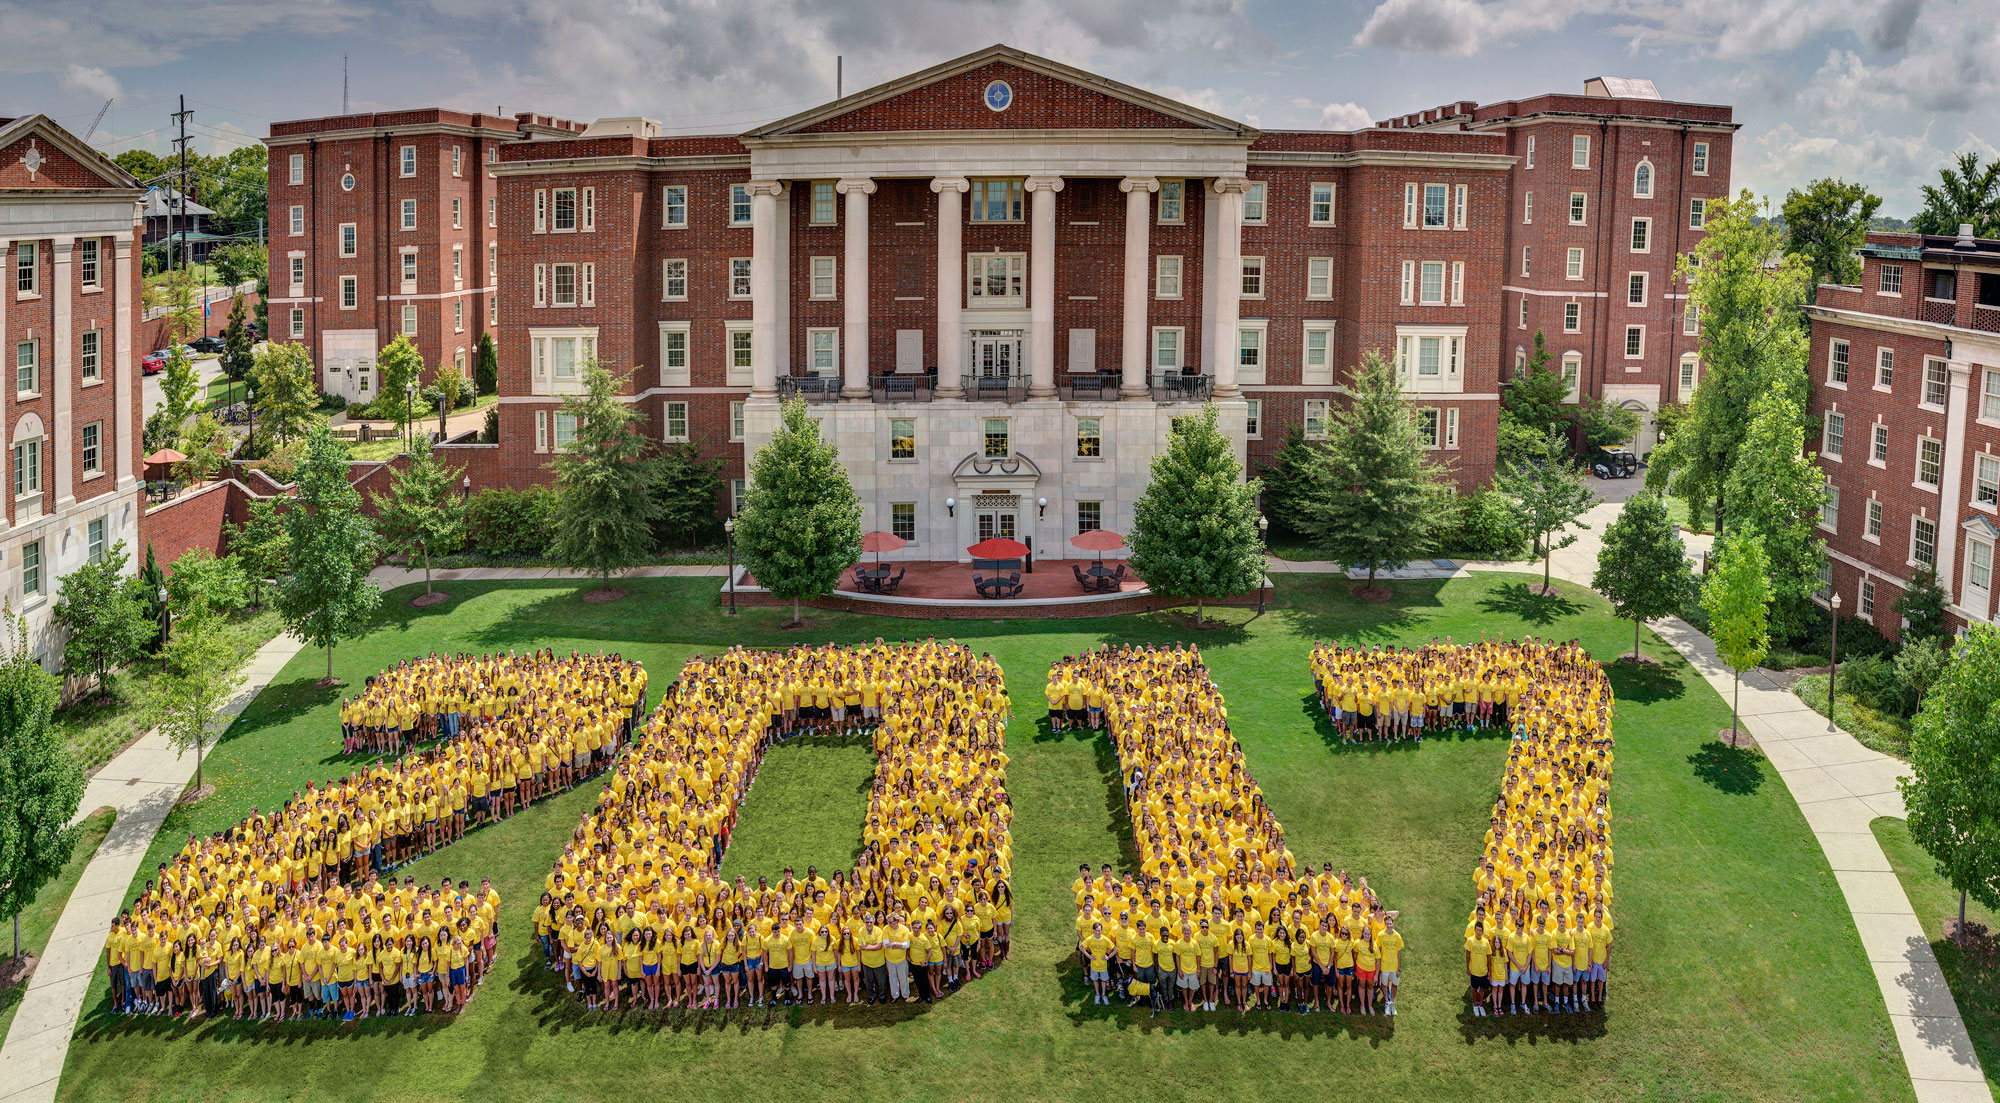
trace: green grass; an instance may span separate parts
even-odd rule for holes
[[[1841,727],[1871,749],[1900,758],[1907,757],[1911,726],[1909,719],[1873,708],[1842,688],[1838,696],[1838,721]],[[1827,715],[1827,674],[1802,675],[1792,684],[1792,690],[1798,697],[1821,715]]]
[[[40,954],[45,948],[56,923],[88,864],[113,824],[115,812],[107,807],[94,812],[81,823],[81,831],[70,858],[54,880],[44,886],[19,916],[21,947],[24,953]],[[25,992],[26,984],[0,988],[0,1039],[5,1037]],[[11,951],[13,932],[10,924],[0,935],[0,955]]]
[[[372,440],[366,443],[354,443],[350,442],[345,445],[349,460],[356,461],[388,460],[407,451],[407,442],[402,436],[396,436],[386,439]]]
[[[86,770],[96,770],[148,729],[155,704],[155,682],[159,672],[159,660],[145,655],[117,673],[113,681],[114,695],[107,700],[88,693],[58,711],[53,719],[67,746]],[[266,606],[254,611],[240,611],[232,615],[225,626],[225,635],[243,660],[282,631],[277,613]]]
[[[1986,1074],[1989,1087],[2000,1093],[2000,955],[1994,937],[2000,930],[1994,912],[1968,900],[1966,911],[1968,926],[1978,924],[1985,932],[1964,947],[1944,935],[1944,919],[1957,917],[1959,896],[1937,872],[1934,861],[1911,839],[1906,821],[1885,817],[1874,820],[1870,826],[1884,850],[1932,946]]]
[[[350,683],[414,653],[536,647],[614,649],[669,679],[689,655],[739,641],[755,645],[951,635],[1001,662],[1018,709],[1008,736],[1017,925],[1013,959],[934,1008],[701,1019],[587,1016],[538,968],[522,930],[551,862],[597,794],[575,791],[431,857],[411,871],[417,878],[493,876],[504,897],[502,961],[459,1021],[237,1027],[126,1019],[106,1013],[99,980],[70,1051],[62,1100],[598,1100],[654,1097],[747,1100],[1326,1098],[1898,1100],[1912,1094],[1889,1022],[1836,882],[1785,787],[1759,756],[1715,743],[1728,709],[1686,664],[1648,632],[1644,648],[1662,668],[1610,670],[1619,701],[1616,812],[1620,933],[1608,1012],[1525,1022],[1468,1016],[1458,946],[1472,891],[1470,874],[1507,747],[1502,740],[1445,738],[1392,748],[1341,748],[1311,702],[1306,656],[1316,638],[1382,644],[1489,635],[1575,638],[1606,659],[1630,649],[1632,631],[1591,594],[1566,584],[1555,600],[1531,597],[1521,576],[1484,575],[1441,582],[1397,583],[1395,602],[1355,603],[1343,578],[1284,575],[1274,611],[1221,610],[1221,627],[1192,634],[1173,616],[935,624],[815,611],[809,630],[777,630],[789,610],[750,608],[734,620],[718,614],[714,579],[627,580],[625,601],[587,606],[573,583],[445,583],[455,600],[420,612],[392,594],[381,626],[335,652],[335,670]],[[1101,642],[1169,642],[1196,636],[1230,705],[1232,725],[1297,854],[1363,874],[1403,916],[1409,942],[1397,1020],[1230,1014],[1150,1017],[1087,1004],[1071,958],[1069,885],[1078,861],[1124,863],[1130,848],[1112,751],[1086,733],[1050,733],[1038,702],[1050,662]],[[303,780],[343,772],[333,715],[339,693],[315,688],[325,657],[301,653],[229,731],[206,768],[217,796],[171,816],[141,870],[150,870],[187,838],[281,803]],[[778,875],[783,864],[836,863],[855,846],[865,765],[852,747],[809,744],[778,749],[750,799],[727,870]]]

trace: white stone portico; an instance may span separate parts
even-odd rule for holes
[[[1098,509],[1095,524],[1129,534],[1134,503],[1149,482],[1151,461],[1166,445],[1173,419],[1198,411],[1203,394],[1211,396],[1242,463],[1248,408],[1237,385],[1238,281],[1209,279],[1203,290],[1201,331],[1187,333],[1187,346],[1202,349],[1203,378],[1186,392],[1151,386],[1153,352],[1147,323],[1148,235],[1162,176],[1203,185],[1210,273],[1239,265],[1248,149],[1259,133],[1251,127],[1017,51],[996,47],[751,131],[740,139],[750,151],[753,303],[752,386],[743,414],[746,457],[768,442],[778,423],[780,378],[789,374],[788,304],[782,297],[784,194],[805,181],[833,180],[844,205],[842,375],[837,400],[810,407],[837,448],[864,505],[863,528],[894,531],[897,505],[916,539],[889,559],[965,560],[965,548],[987,535],[1010,535],[1030,543],[1041,557],[1068,557],[1083,507]],[[812,130],[818,124],[997,59],[1083,86],[1172,119],[1175,125],[1127,129]],[[906,396],[875,393],[870,381],[908,367],[870,362],[868,299],[870,197],[887,179],[925,180],[937,203],[936,346],[915,350],[917,363],[936,366],[935,385]],[[1111,380],[1077,393],[1062,366],[1055,297],[1058,197],[1069,183],[1088,178],[1113,180],[1125,197],[1126,246],[1119,337],[1096,347],[1096,368]],[[974,180],[1017,180],[1028,237],[1023,294],[992,302],[967,287],[966,197]],[[1094,455],[1079,442],[1095,426]]]

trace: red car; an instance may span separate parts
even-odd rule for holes
[[[164,370],[167,360],[171,353],[169,349],[156,350],[142,358],[141,365],[142,375],[150,375],[157,374]],[[193,350],[182,345],[182,354],[191,358],[194,354]]]

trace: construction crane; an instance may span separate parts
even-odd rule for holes
[[[86,144],[99,125],[115,99],[108,99],[99,110],[89,126],[82,135],[82,139]]]

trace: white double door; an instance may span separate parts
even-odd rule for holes
[[[977,512],[977,525],[978,539],[982,541],[996,537],[1006,539],[1017,539],[1017,510],[982,510]]]
[[[1022,358],[1022,338],[1018,332],[979,331],[972,334],[972,347],[974,371],[980,378],[1010,378],[1020,373]]]

